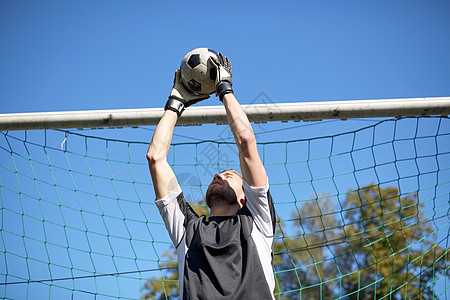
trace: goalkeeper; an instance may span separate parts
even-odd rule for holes
[[[165,107],[165,111],[155,131],[147,153],[147,157],[156,197],[156,203],[177,252],[179,273],[180,293],[183,299],[274,299],[273,292],[275,285],[272,266],[273,248],[273,238],[275,227],[275,215],[267,175],[258,153],[254,133],[246,115],[233,94],[231,64],[227,58],[220,54],[216,58],[210,58],[216,70],[216,94],[225,106],[229,125],[234,137],[239,151],[240,169],[242,176],[236,171],[231,169],[215,174],[206,192],[206,202],[211,212],[208,220],[203,216],[198,216],[186,201],[174,173],[166,159],[175,125],[178,118],[186,107],[205,99],[210,96],[192,94],[181,84],[179,69],[175,74],[174,86]]]

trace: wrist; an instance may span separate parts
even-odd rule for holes
[[[234,93],[230,93],[223,95],[222,100],[223,104],[224,103],[231,100],[236,99],[234,96]]]
[[[170,96],[164,108],[164,110],[170,110],[178,114],[176,115],[179,117],[180,117],[185,108],[185,104],[186,104],[185,100],[175,96]]]
[[[232,84],[228,81],[222,81],[218,83],[216,87],[216,92],[219,98],[219,100],[223,102],[223,98],[226,94],[233,93],[234,93],[233,89],[232,88]]]

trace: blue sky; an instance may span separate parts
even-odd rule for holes
[[[232,62],[235,94],[242,104],[273,102],[296,102],[450,96],[450,2],[446,1],[411,1],[240,1],[219,2],[81,1],[0,1],[0,113],[35,112],[163,107],[172,86],[174,72],[187,52],[198,47],[208,47],[224,53]],[[374,123],[380,120],[326,121],[318,123],[272,123],[254,126],[259,142],[321,136],[354,130]],[[199,127],[182,127],[175,130],[174,142],[195,141],[199,139],[232,140],[226,126],[206,125]],[[126,152],[137,165],[138,181],[147,183],[151,181],[145,163],[146,145],[133,145],[132,150],[111,142],[108,154],[122,162],[128,160],[121,155]],[[66,145],[80,147],[70,161],[78,171],[88,173],[91,166],[99,176],[108,176],[108,168],[95,168],[104,163],[91,159],[87,168],[78,156],[83,155],[85,139],[70,135]],[[149,142],[154,126],[137,131],[129,130],[84,131],[80,134],[144,141]],[[57,153],[65,134],[51,131],[48,136],[55,137],[52,162],[66,166],[67,153]],[[113,269],[109,260],[95,271],[99,273],[136,270],[133,262],[119,263]],[[142,274],[143,280],[120,284],[126,287],[125,297],[139,297],[138,288],[149,273]],[[312,154],[314,158],[328,156],[329,139],[319,139]],[[282,146],[268,145],[267,163],[282,161]],[[104,158],[105,144],[90,139],[89,155]],[[35,171],[48,172],[45,154],[35,151],[32,158],[44,162],[44,167],[34,164]],[[404,137],[414,135],[414,121],[401,121]],[[1,184],[15,186],[15,178],[2,169]],[[387,121],[376,134],[381,142],[393,125]],[[8,295],[23,296],[24,290],[19,286],[9,286]],[[114,280],[98,279],[99,290],[108,293],[104,286],[114,285]],[[97,188],[109,197],[112,190],[98,178]],[[28,159],[13,161],[31,176]],[[435,132],[436,122],[424,120],[424,132]],[[76,282],[80,289],[95,290],[90,280]],[[62,186],[73,185],[66,175],[56,176]],[[67,266],[53,273],[55,277],[70,276]],[[221,105],[216,96],[197,105]],[[29,267],[18,264],[17,271],[25,279]],[[143,186],[141,194],[153,199],[150,185]],[[121,205],[130,205],[136,199],[126,193]],[[69,269],[77,275],[85,275],[91,271],[87,263],[82,271]],[[82,252],[71,256],[74,262],[86,262]],[[90,191],[88,176],[76,183]],[[37,275],[31,271],[34,279],[49,278],[45,270]],[[13,162],[2,160],[10,154],[1,153],[2,164],[9,167]],[[139,231],[136,239],[144,239],[150,233]],[[27,139],[32,140],[43,133],[28,133]],[[434,141],[429,140],[424,152],[434,148]],[[160,223],[155,231],[155,235],[165,234]],[[56,210],[51,215],[58,221],[63,214]],[[117,250],[120,257],[127,245],[120,244]],[[190,156],[184,156],[185,161],[192,160],[193,150],[187,147]],[[156,212],[154,207],[145,211],[153,218]],[[348,147],[345,134],[339,147]],[[409,148],[405,147],[397,155],[408,155]],[[285,181],[284,174],[270,182]],[[277,165],[266,167],[280,174]],[[201,183],[206,184],[209,177],[202,174]],[[98,251],[112,251],[103,244]],[[66,212],[75,222],[79,216]],[[8,139],[20,149],[22,143]],[[14,232],[14,226],[5,224],[7,230]],[[226,152],[233,156],[233,150],[224,146]],[[105,209],[113,209],[104,198]],[[368,138],[364,135],[358,142],[365,143]],[[288,217],[291,210],[279,210]],[[112,228],[125,230],[121,225],[115,224]],[[434,164],[437,159],[429,159],[425,163]],[[29,194],[36,193],[33,182]],[[65,212],[73,204],[64,203]],[[150,253],[137,253],[149,259]],[[448,122],[441,129],[448,133]],[[39,259],[46,261],[44,250]],[[78,233],[64,233],[70,238]],[[52,199],[43,206],[51,207]],[[55,232],[61,232],[61,228],[54,226]],[[17,151],[26,157],[26,150]],[[86,214],[86,224],[92,214]],[[66,264],[62,258],[56,264]],[[18,137],[24,133],[10,133]],[[296,155],[294,148],[288,155]],[[441,139],[438,146],[446,145]],[[449,177],[446,171],[442,180]],[[363,157],[358,163],[366,163]],[[144,262],[140,269],[148,267]]]
[[[188,3],[139,1],[3,1],[0,5],[0,85],[1,113],[18,112],[160,107],[164,105],[171,87],[174,72],[185,53],[196,47],[206,46],[222,52],[230,58],[233,64],[236,95],[242,103],[250,103],[262,90],[276,102],[286,102],[444,96],[450,95],[450,21],[448,17],[450,2],[443,1],[273,1],[215,3],[192,1]],[[215,105],[220,103],[213,97],[201,105]]]

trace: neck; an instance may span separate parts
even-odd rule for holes
[[[209,217],[220,216],[231,216],[236,214],[239,209],[239,205],[237,203],[236,205],[226,206],[216,206],[212,208],[211,209]]]

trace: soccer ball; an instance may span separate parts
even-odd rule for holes
[[[215,86],[216,72],[213,66],[209,60],[209,56],[217,57],[217,52],[208,48],[196,48],[185,55],[181,63],[180,67],[182,83],[193,92],[199,94],[211,94],[215,92]]]

